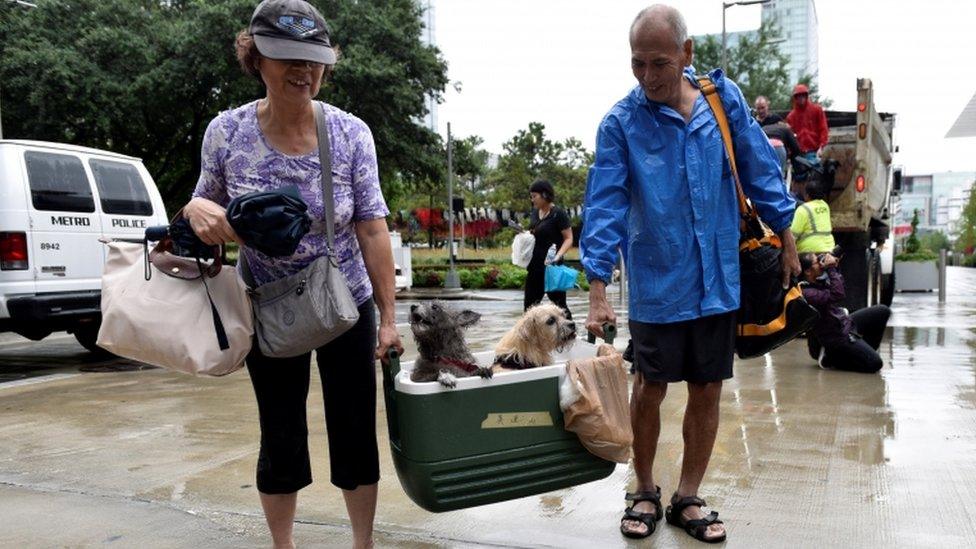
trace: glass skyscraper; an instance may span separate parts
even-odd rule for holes
[[[436,30],[435,26],[436,16],[434,0],[421,0],[420,5],[422,12],[422,20],[424,27],[421,39],[424,44],[436,46]],[[438,132],[438,104],[432,95],[428,95],[425,99],[425,104],[427,109],[427,113],[422,123],[434,132]]]
[[[772,20],[776,22],[784,41],[780,46],[780,50],[791,58],[788,67],[790,83],[794,84],[805,74],[811,75],[816,83],[819,69],[818,46],[818,20],[814,0],[772,0],[768,3],[762,5],[762,18],[764,22]]]

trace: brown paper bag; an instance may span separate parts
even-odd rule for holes
[[[564,423],[567,430],[577,433],[582,444],[593,454],[604,459],[620,463],[627,463],[631,456],[632,434],[628,396],[627,377],[621,354],[609,345],[604,344],[599,346],[596,358],[569,361],[567,365],[568,381],[579,394],[577,399],[564,410]]]

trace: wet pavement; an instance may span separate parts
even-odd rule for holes
[[[879,376],[820,370],[807,354],[804,342],[795,342],[763,358],[736,362],[736,377],[724,385],[722,420],[711,465],[700,493],[726,522],[732,547],[950,547],[976,545],[976,300],[976,269],[949,269],[949,303],[939,305],[936,294],[897,294],[890,326],[881,350],[886,365]],[[246,371],[221,379],[196,379],[158,369],[126,370],[124,360],[94,360],[67,335],[36,343],[0,335],[0,547],[96,546],[143,547],[264,547],[270,544],[253,484],[258,436],[256,410]],[[624,489],[633,487],[631,468],[620,465],[608,479],[539,496],[443,514],[424,512],[403,495],[390,459],[382,404],[378,426],[383,474],[377,518],[377,545],[391,547],[628,547],[649,543],[624,540],[617,531]],[[300,494],[296,538],[300,546],[348,547],[351,537],[340,494],[328,481],[328,461],[318,379],[315,375],[308,403],[314,484]],[[482,323],[468,334],[475,350],[490,349],[521,311],[520,292],[489,292],[490,300],[452,302],[482,313]],[[681,416],[686,391],[675,384],[665,402],[656,476],[666,495],[675,489],[681,456]],[[699,547],[699,543],[662,522],[650,542],[657,547]],[[582,320],[586,294],[578,293],[569,302]],[[409,301],[398,302],[398,320],[405,321]],[[617,345],[626,343],[626,321]]]

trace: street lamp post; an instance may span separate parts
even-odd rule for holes
[[[448,240],[449,262],[449,270],[445,278],[444,289],[459,289],[460,285],[459,276],[455,269],[454,254],[454,222],[453,199],[453,148],[450,122],[447,122],[447,131],[448,191],[448,206],[447,210],[448,214],[449,234]]]
[[[722,6],[722,34],[721,57],[721,67],[725,72],[727,69],[727,58],[726,60],[727,46],[726,17],[726,9],[733,6],[740,6],[760,4],[767,4],[773,0],[741,0],[743,1],[727,2],[723,2]]]

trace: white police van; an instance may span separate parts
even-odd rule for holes
[[[69,331],[88,350],[99,352],[95,344],[100,318],[100,289],[106,249],[100,238],[143,238],[145,227],[168,224],[164,205],[153,180],[140,159],[101,150],[49,142],[12,140],[0,140],[0,332],[14,332],[33,340],[39,340],[56,331]]]

